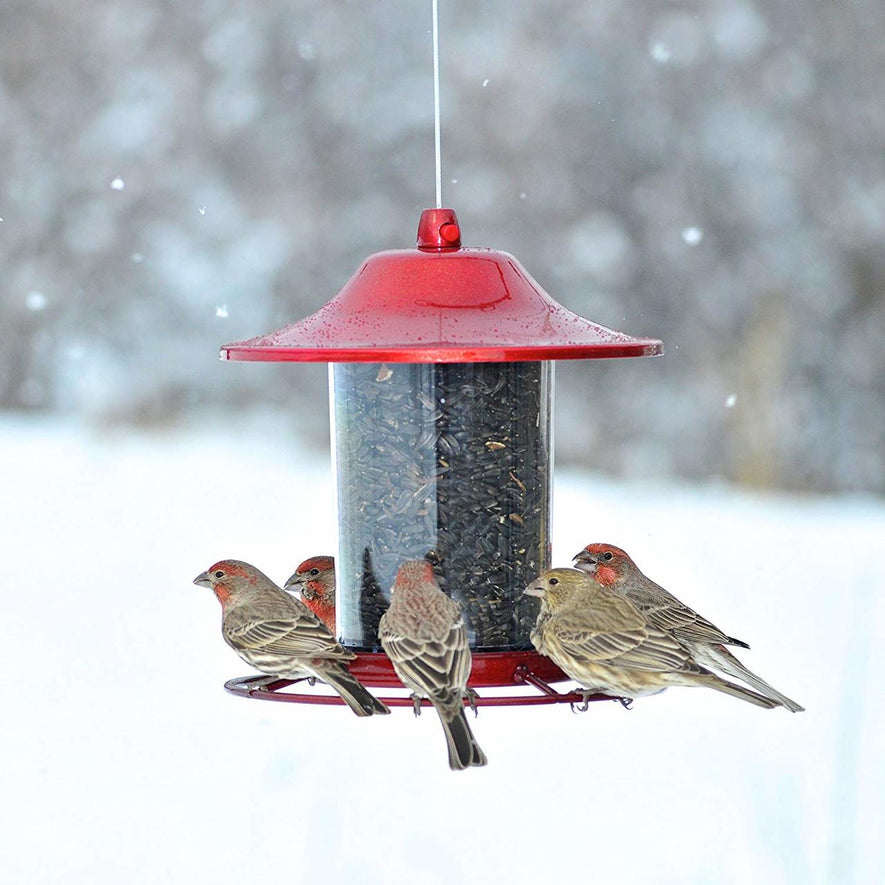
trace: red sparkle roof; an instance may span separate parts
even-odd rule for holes
[[[387,251],[371,255],[336,296],[314,314],[279,330],[221,347],[221,358],[234,360],[316,362],[455,362],[520,361],[655,356],[664,352],[658,339],[633,337],[586,320],[557,303],[535,281],[511,254],[490,249],[462,248],[456,215],[451,209],[429,209],[422,212],[416,249]]]

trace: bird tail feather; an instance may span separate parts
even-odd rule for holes
[[[327,683],[334,689],[357,716],[369,716],[377,714],[390,714],[389,708],[370,693],[341,663],[334,667],[325,667],[318,669],[316,674],[318,678]]]
[[[730,682],[712,674],[708,673],[698,681],[704,685],[761,707],[769,709],[780,705],[778,702],[748,689]]]
[[[462,770],[472,766],[483,766],[487,764],[487,758],[477,742],[468,723],[460,697],[452,704],[435,704],[446,738],[449,760],[449,765],[452,770]]]
[[[747,668],[723,646],[710,646],[706,649],[708,660],[704,662],[705,666],[712,666],[728,675],[745,682],[762,695],[793,712],[799,712],[804,711],[804,707],[775,689]]]

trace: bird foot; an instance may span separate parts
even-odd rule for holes
[[[280,680],[279,676],[266,675],[268,676],[258,677],[248,683],[247,688],[249,692],[263,690],[269,685]]]
[[[468,703],[476,718],[478,715],[478,707],[477,703],[478,695],[476,691],[470,688],[465,688],[464,693],[468,701]]]
[[[614,698],[627,710],[632,710],[633,699],[629,698],[624,698],[618,697],[620,698]]]
[[[583,702],[579,705],[573,702],[570,703],[570,707],[573,713],[581,713],[586,712],[589,708],[589,698],[595,693],[590,691],[584,692],[576,692],[581,695]]]
[[[417,694],[412,694],[411,697],[413,708],[413,712],[415,717],[419,717],[421,714],[421,699]]]

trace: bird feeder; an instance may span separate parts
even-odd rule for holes
[[[463,246],[455,212],[449,209],[425,209],[420,218],[416,248],[371,254],[337,296],[311,316],[277,331],[221,347],[223,360],[329,363],[332,437],[338,531],[336,612],[338,640],[358,655],[350,669],[366,686],[401,686],[378,642],[377,630],[398,566],[407,559],[431,560],[443,589],[463,607],[473,653],[472,688],[534,684],[541,695],[490,697],[480,692],[479,703],[550,703],[579,697],[558,692],[549,685],[569,678],[531,648],[530,633],[538,612],[536,599],[522,595],[526,585],[551,565],[551,524],[553,368],[554,360],[642,357],[662,354],[661,341],[627,336],[584,319],[552,300],[510,253]],[[338,697],[281,692],[284,681],[251,691],[248,677],[227,684],[236,693],[281,700],[339,703]],[[385,698],[385,703],[412,703],[407,699]]]

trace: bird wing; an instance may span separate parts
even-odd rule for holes
[[[223,633],[234,648],[287,656],[350,659],[356,656],[341,647],[327,626],[303,605],[304,612],[296,610],[288,617],[261,617],[246,609],[232,609],[223,621]]]
[[[681,638],[696,642],[722,643],[730,644],[730,638],[710,622],[685,605],[679,603],[675,604],[665,604],[642,610],[651,623],[665,631],[674,633]]]
[[[674,633],[678,639],[695,642],[734,645],[749,648],[746,643],[725,634],[711,622],[660,586],[652,582],[652,590],[644,590],[632,587],[626,595],[654,625],[666,632]]]
[[[545,631],[546,644],[555,645],[565,654],[579,660],[589,660],[598,663],[645,671],[678,671],[699,669],[692,662],[686,649],[675,639],[650,624],[632,626],[620,629],[608,629],[602,625],[586,611],[563,611],[552,618]]]
[[[404,684],[422,694],[438,696],[442,687],[449,687],[459,691],[465,687],[469,676],[471,663],[466,627],[462,617],[452,624],[446,636],[440,639],[422,638],[404,635],[402,631],[392,629],[386,616],[381,619],[379,635],[382,646],[394,664],[396,670]]]

